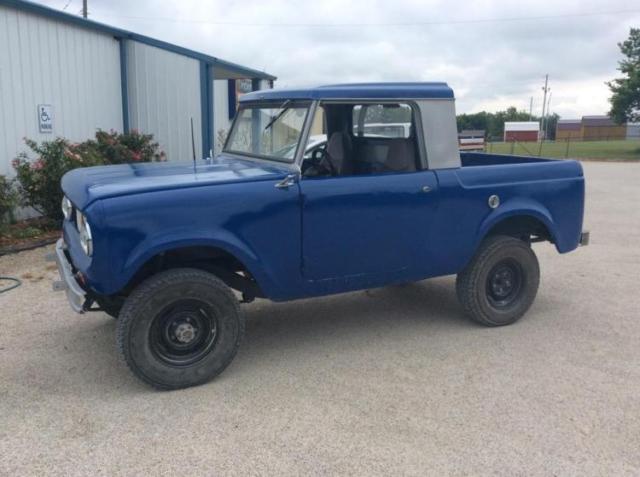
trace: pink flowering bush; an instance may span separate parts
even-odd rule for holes
[[[12,220],[12,213],[17,201],[17,197],[13,181],[8,179],[4,176],[0,174],[0,232],[2,232],[7,224]]]
[[[159,161],[165,160],[164,152],[158,152],[158,144],[152,141],[152,135],[143,135],[134,130],[130,133],[122,134],[112,131],[98,131],[95,138],[81,143],[71,143],[61,138],[40,143],[25,138],[25,142],[34,154],[35,158],[31,159],[27,153],[21,153],[12,162],[19,185],[19,192],[22,205],[31,207],[46,217],[56,221],[62,221],[61,203],[63,195],[60,186],[60,180],[65,173],[75,168],[102,165]]]
[[[165,153],[158,150],[158,144],[153,141],[153,136],[149,134],[142,134],[133,128],[129,133],[121,134],[112,130],[108,132],[104,131],[98,131],[94,140],[87,141],[81,145],[85,154],[89,153],[97,156],[103,160],[105,164],[117,164],[162,161],[166,160]]]

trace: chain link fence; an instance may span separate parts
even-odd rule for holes
[[[578,140],[574,138],[561,139],[553,141],[549,140],[534,142],[515,141],[503,142],[501,138],[494,138],[486,141],[484,151],[488,153],[517,155],[538,157],[586,159],[609,160],[640,160],[640,137],[616,138],[595,137],[589,140]]]

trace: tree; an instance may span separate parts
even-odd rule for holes
[[[613,94],[610,99],[611,107],[609,116],[618,124],[640,120],[640,28],[631,28],[628,40],[617,44],[625,58],[619,64],[618,70],[622,72],[623,76],[607,83]]]
[[[553,113],[548,116],[545,122],[545,127],[547,134],[546,139],[551,140],[556,140],[556,129],[557,123],[560,117],[557,113]]]
[[[457,116],[458,131],[473,129],[480,130],[484,130],[486,138],[502,138],[504,131],[504,123],[507,121],[529,121],[530,117],[529,113],[525,111],[518,111],[516,107],[512,106],[505,110],[494,113],[484,111],[473,114],[462,114]],[[539,118],[533,116],[530,121],[539,121]]]

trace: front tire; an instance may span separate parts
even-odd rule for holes
[[[475,321],[486,326],[500,326],[512,324],[523,316],[535,299],[539,285],[540,273],[537,257],[527,242],[508,236],[493,236],[484,241],[474,257],[464,270],[457,275],[456,287],[458,298],[468,316]]]
[[[219,374],[230,364],[236,353],[244,332],[244,321],[236,297],[222,281],[210,273],[195,269],[175,269],[162,272],[150,278],[137,287],[127,299],[120,313],[117,325],[117,345],[127,365],[138,378],[158,389],[177,389],[203,384]]]
[[[94,298],[96,302],[103,312],[117,320],[123,305],[123,299],[115,299],[110,297],[104,296]]]

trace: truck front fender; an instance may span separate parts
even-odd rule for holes
[[[121,270],[113,270],[112,276],[115,277],[111,287],[113,292],[122,290],[142,267],[147,262],[161,253],[188,247],[208,247],[218,249],[232,256],[242,264],[253,275],[261,289],[266,291],[271,289],[272,282],[268,277],[260,263],[255,252],[245,243],[231,233],[224,230],[217,230],[213,233],[209,230],[203,230],[199,231],[191,229],[186,234],[177,231],[169,232],[144,240],[135,247],[128,256]]]

